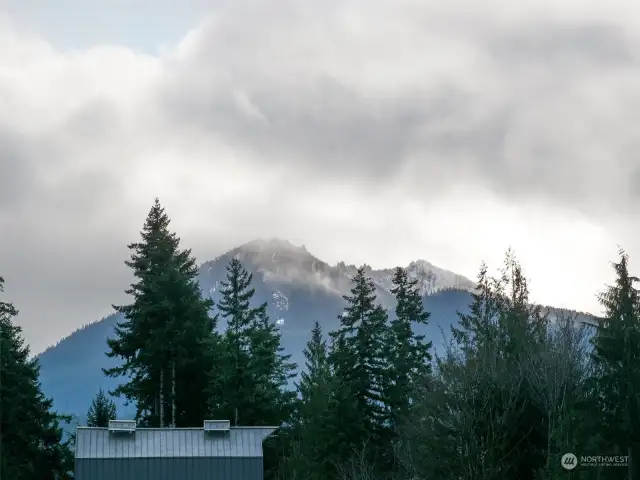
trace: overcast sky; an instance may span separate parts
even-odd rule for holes
[[[640,2],[609,0],[462,1],[456,0],[218,0],[214,2],[112,0],[108,2],[2,0],[0,8],[0,272],[6,279],[6,295],[21,311],[18,320],[34,350],[39,351],[81,325],[111,312],[110,304],[122,302],[129,279],[126,244],[135,240],[155,196],[161,197],[185,246],[192,247],[200,263],[254,237],[279,237],[304,245],[323,261],[392,266],[420,258],[473,278],[483,260],[497,268],[507,247],[513,246],[530,279],[534,301],[598,312],[595,294],[612,278],[608,261],[615,260],[618,243],[639,259],[640,141]]]

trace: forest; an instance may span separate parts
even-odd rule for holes
[[[89,426],[105,426],[115,415],[114,395],[135,404],[137,425],[152,427],[201,427],[204,419],[230,419],[232,426],[278,426],[277,432],[264,443],[265,478],[276,480],[471,480],[638,479],[640,433],[640,294],[624,250],[612,264],[616,279],[598,294],[603,313],[593,325],[580,323],[573,315],[550,315],[529,300],[528,280],[512,250],[507,252],[498,274],[492,277],[486,264],[480,267],[469,313],[461,313],[443,354],[434,355],[431,339],[415,333],[414,325],[431,321],[418,287],[403,268],[396,268],[393,280],[394,310],[389,312],[377,302],[374,285],[363,267],[355,273],[339,328],[325,332],[319,322],[309,333],[302,373],[296,378],[295,366],[281,346],[279,329],[267,313],[267,304],[255,304],[252,276],[236,258],[227,265],[227,277],[213,300],[203,295],[197,279],[198,269],[195,258],[170,228],[170,218],[156,198],[127,262],[135,280],[126,290],[131,303],[113,306],[124,318],[107,341],[108,355],[121,361],[118,367],[103,370],[105,376],[129,378],[112,392],[99,392],[88,409]],[[63,434],[64,412],[56,412],[39,387],[39,368],[16,322],[19,307],[0,300],[0,477],[15,480],[73,479],[73,437]],[[577,456],[578,466],[566,460],[568,454]],[[222,320],[227,326],[221,334],[216,327]],[[287,387],[295,376],[295,390]]]

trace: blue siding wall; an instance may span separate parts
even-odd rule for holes
[[[260,457],[196,458],[96,458],[76,459],[75,472],[75,480],[263,480],[263,459]]]

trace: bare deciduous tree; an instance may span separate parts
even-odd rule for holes
[[[587,327],[579,324],[575,316],[560,314],[549,327],[543,347],[530,348],[527,354],[527,382],[530,389],[532,400],[546,413],[547,431],[547,471],[557,470],[554,461],[559,453],[572,446],[571,410],[575,403],[575,400],[584,396],[590,365],[588,350],[588,334]]]
[[[379,476],[377,476],[369,461],[370,456],[367,449],[367,443],[365,442],[359,450],[355,451],[353,455],[345,465],[336,466],[341,480],[381,480]]]

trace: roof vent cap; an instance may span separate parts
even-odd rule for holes
[[[204,420],[204,432],[228,432],[230,429],[230,420]]]
[[[108,427],[109,431],[115,433],[117,432],[134,433],[136,429],[136,420],[109,420]]]

